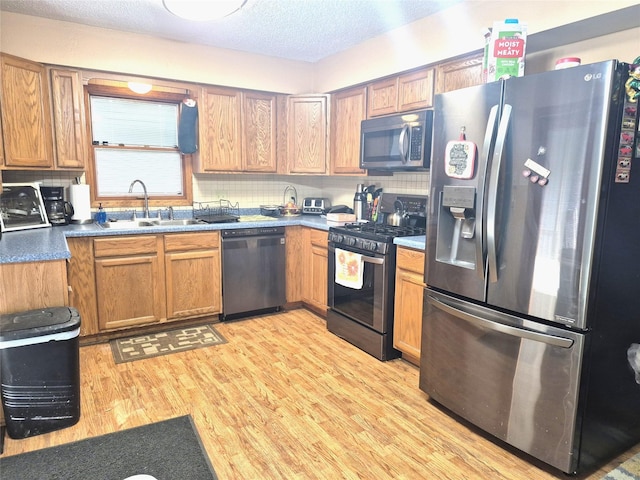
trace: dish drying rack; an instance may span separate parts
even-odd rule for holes
[[[210,223],[231,222],[238,221],[240,214],[239,202],[232,203],[228,200],[224,199],[205,203],[200,202],[194,203],[193,210],[193,216],[197,219]]]

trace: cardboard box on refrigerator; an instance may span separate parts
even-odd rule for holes
[[[507,19],[507,20],[494,22],[485,50],[486,61],[484,62],[486,66],[487,75],[486,82],[496,81],[504,76],[524,76],[527,27],[526,23],[521,23],[516,19]]]

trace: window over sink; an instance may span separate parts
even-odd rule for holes
[[[191,201],[191,178],[190,156],[181,154],[178,148],[178,128],[181,98],[177,96],[167,99],[165,95],[154,96],[153,91],[145,95],[131,95],[124,93],[122,88],[114,88],[110,92],[108,87],[102,86],[96,94],[89,85],[88,100],[90,110],[91,136],[93,157],[91,179],[96,201],[106,206],[129,206],[133,204],[132,195],[129,191],[132,181],[136,179],[142,180],[146,186],[150,201],[156,204],[188,205]],[[135,189],[136,205],[138,200]]]

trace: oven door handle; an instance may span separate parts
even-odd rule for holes
[[[384,258],[371,257],[363,255],[362,255],[361,259],[362,257],[363,262],[368,263],[379,265],[381,265],[385,262]]]
[[[363,262],[373,264],[380,265],[384,264],[385,260],[384,258],[374,257],[368,256],[365,254],[361,254],[361,259],[362,257]],[[332,256],[335,252],[336,248],[338,248],[342,250],[354,253],[356,253],[349,250],[344,249],[339,246],[337,247],[330,246],[328,251],[332,252]]]

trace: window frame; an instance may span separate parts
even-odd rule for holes
[[[88,165],[86,171],[86,182],[90,185],[91,193],[91,206],[95,208],[101,203],[103,207],[112,208],[141,208],[145,205],[141,195],[139,199],[129,196],[99,196],[97,188],[95,147],[104,148],[150,151],[168,151],[168,148],[146,147],[128,147],[96,145],[92,144],[92,130],[90,96],[98,96],[149,101],[163,103],[179,104],[184,100],[192,97],[187,93],[176,93],[154,88],[147,94],[137,94],[124,86],[118,85],[125,82],[113,82],[115,85],[95,84],[90,83],[84,86],[85,106],[87,113],[87,134],[89,138],[89,152]],[[149,207],[188,206],[193,205],[192,154],[184,154],[180,153],[183,182],[183,195],[173,196],[160,196],[154,195],[149,197]]]

